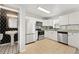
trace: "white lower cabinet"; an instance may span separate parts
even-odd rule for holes
[[[79,48],[79,33],[68,33],[68,43],[69,45],[74,47]]]
[[[45,31],[45,35],[44,36],[53,40],[56,40],[57,42],[57,31]]]
[[[37,40],[37,35],[35,34],[27,34],[26,37],[26,42],[24,43],[29,43],[33,42]]]
[[[52,35],[52,39],[57,41],[57,31],[53,31],[51,35]]]

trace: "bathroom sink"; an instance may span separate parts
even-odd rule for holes
[[[14,45],[14,35],[18,32],[16,31],[6,31],[6,34],[9,34],[11,37],[11,45]]]
[[[6,31],[6,34],[16,34],[18,32],[16,31]]]

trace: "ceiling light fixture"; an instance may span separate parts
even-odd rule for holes
[[[40,7],[39,8],[38,6],[38,10],[40,10],[44,12],[49,14],[51,12],[45,9]]]
[[[19,11],[11,8],[9,8],[4,6],[0,6],[0,8],[1,8],[12,11],[17,12]]]

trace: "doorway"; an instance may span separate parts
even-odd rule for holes
[[[9,11],[9,7],[5,7],[5,5],[1,5],[2,7],[0,9],[0,54],[13,54],[18,53],[18,12],[17,12],[10,10]]]

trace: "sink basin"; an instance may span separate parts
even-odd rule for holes
[[[6,31],[6,34],[16,34],[18,32],[16,31]]]

